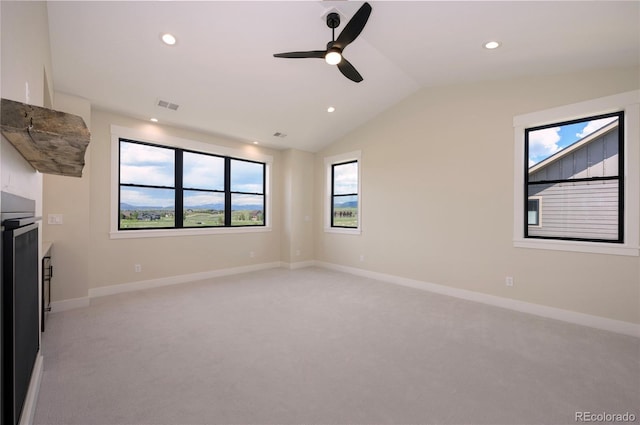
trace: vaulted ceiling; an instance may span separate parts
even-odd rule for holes
[[[336,36],[363,3],[352,1],[105,1],[51,1],[47,4],[55,90],[89,99],[94,106],[144,119],[157,118],[159,122],[271,147],[317,151],[421,88],[600,68],[640,64],[640,1],[467,1],[371,1],[373,12],[361,35],[343,52],[364,78],[362,83],[353,83],[321,59],[274,59],[273,53],[324,49],[332,34],[324,19],[329,11],[337,11],[343,19]],[[174,47],[161,43],[161,34],[170,32],[178,39]],[[157,106],[160,99],[179,105],[177,110]],[[496,39],[502,46],[488,51],[482,44]],[[335,112],[326,112],[329,106],[335,107]]]

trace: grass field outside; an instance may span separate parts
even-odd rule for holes
[[[120,229],[142,229],[175,228],[175,215],[171,212],[159,210],[146,210],[142,211],[134,210],[123,210],[120,214]],[[220,227],[224,226],[224,212],[220,210],[190,210],[185,211],[183,226],[185,228],[202,227]],[[250,210],[237,210],[232,211],[231,226],[259,226],[264,225],[264,215],[262,211]]]
[[[358,214],[357,207],[337,207],[334,209],[333,226],[338,227],[347,227],[358,228]]]

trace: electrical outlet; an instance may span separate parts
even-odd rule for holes
[[[141,272],[142,270],[141,264],[135,264],[134,267],[134,271],[137,273]]]
[[[301,252],[298,248],[295,252],[296,257],[297,256],[300,256],[301,254]]]
[[[249,253],[249,257],[252,258],[256,257],[255,256],[255,252],[254,251],[250,251]]]
[[[505,283],[507,287],[513,287],[514,285],[514,281],[513,277],[509,276],[508,275],[505,279]]]
[[[63,215],[61,214],[48,214],[48,224],[53,225],[62,225],[63,223]]]
[[[360,254],[359,259],[362,262],[366,261],[365,260],[365,256],[364,254]]]

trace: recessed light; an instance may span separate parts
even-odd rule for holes
[[[335,107],[331,106],[329,108],[328,106],[327,112],[331,113],[335,111]]]
[[[258,145],[260,143],[257,141],[253,141],[254,146],[255,145]]]
[[[491,50],[500,47],[501,43],[497,41],[489,41],[483,44],[484,48]]]
[[[154,122],[158,122],[158,119],[156,118],[150,118],[150,121]]]
[[[175,45],[177,40],[176,39],[173,35],[169,33],[166,33],[161,36],[163,42],[168,45]]]

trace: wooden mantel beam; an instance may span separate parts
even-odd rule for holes
[[[3,98],[0,105],[1,124],[0,128],[3,135],[35,169],[43,173],[67,176],[80,177],[85,163],[84,158],[87,147],[90,141],[90,133],[83,119],[78,116],[41,107],[21,103]]]

